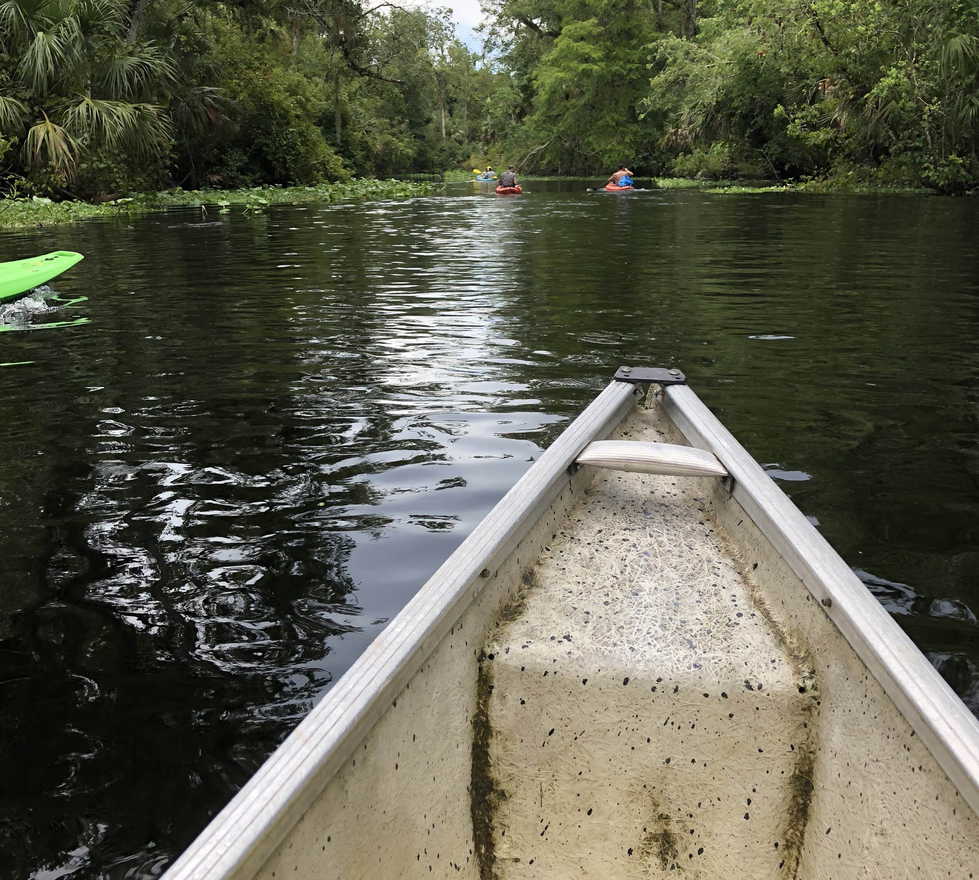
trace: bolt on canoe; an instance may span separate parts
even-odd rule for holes
[[[82,254],[68,251],[58,251],[16,261],[0,262],[0,302],[11,301],[60,275],[84,258]]]
[[[765,878],[968,877],[979,864],[979,723],[821,535],[673,370],[624,368],[511,489],[165,875],[168,880],[251,878],[542,878]]]

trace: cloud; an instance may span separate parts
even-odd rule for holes
[[[483,14],[480,5],[480,0],[451,0],[440,2],[436,0],[407,0],[407,5],[411,7],[432,8],[447,8],[451,10],[456,33],[460,41],[472,51],[478,51],[482,48],[483,37],[475,32],[475,28],[483,21]]]
[[[460,25],[471,31],[483,20],[483,16],[480,6],[479,0],[451,0],[446,5],[451,8],[453,13],[452,17],[457,25],[457,29]]]

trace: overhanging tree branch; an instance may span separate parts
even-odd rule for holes
[[[540,35],[555,38],[560,36],[562,30],[555,30],[544,28],[536,22],[529,18],[516,14],[515,19],[519,22]]]
[[[404,12],[408,12],[408,10],[403,7],[393,3],[387,2],[383,2],[379,4],[363,11],[358,17],[360,19],[364,18],[382,8],[392,8]]]
[[[353,52],[349,44],[341,33],[341,38],[337,42],[337,46],[347,66],[355,73],[361,76],[374,79],[391,84],[404,85],[404,80],[389,77],[385,76],[377,71],[363,66],[358,63],[354,57]]]
[[[809,3],[806,7],[806,13],[810,19],[821,43],[836,60],[839,65],[839,69],[852,88],[857,89],[857,83],[842,55],[829,39],[814,3]],[[862,94],[866,92],[865,88],[861,90]]]
[[[358,23],[382,8],[392,8],[404,12],[409,11],[394,3],[382,2],[368,9],[360,9],[356,12],[349,8],[357,3],[337,3],[335,9],[325,9],[323,3],[316,0],[305,0],[289,10],[292,14],[312,19],[338,51],[347,67],[357,75],[396,85],[405,85],[403,80],[386,76],[377,69],[363,64],[358,60],[351,28],[344,25],[348,22]]]

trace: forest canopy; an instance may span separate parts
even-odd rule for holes
[[[481,141],[485,102],[495,74],[455,38],[446,10],[413,9],[383,2],[368,7],[353,0],[244,0],[232,4],[183,0],[0,0],[0,174],[8,190],[89,197],[175,185],[233,187],[261,184],[308,184],[415,169],[445,168],[458,161],[463,146]]]
[[[706,177],[827,178],[890,185],[926,185],[945,192],[969,191],[979,183],[979,16],[976,0],[484,0],[485,52],[475,53],[456,37],[449,9],[357,0],[153,0],[0,0],[0,181],[7,192],[95,198],[174,186],[238,187],[259,184],[307,184],[400,172],[514,163],[524,172],[602,175],[623,161],[639,173]]]
[[[888,185],[927,185],[943,191],[961,191],[979,184],[979,4],[974,0],[486,0],[492,15],[491,40],[520,98],[519,120],[506,137],[512,150],[540,148],[539,160],[551,171],[582,174],[621,160],[647,173],[673,173],[681,176],[790,178],[825,176]]]

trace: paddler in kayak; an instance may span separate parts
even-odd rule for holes
[[[516,174],[513,166],[509,166],[506,171],[501,174],[499,178],[498,185],[499,188],[509,188],[518,186]]]
[[[623,187],[626,186],[633,186],[634,182],[633,173],[624,165],[620,165],[617,171],[612,174],[608,180],[607,185]]]

